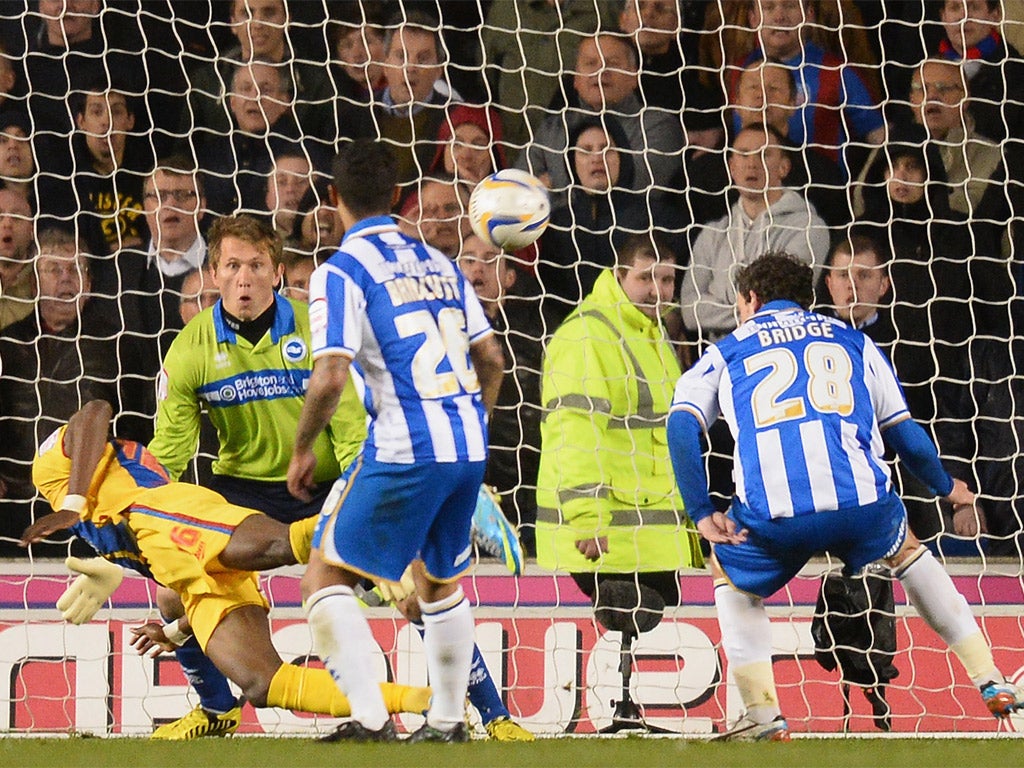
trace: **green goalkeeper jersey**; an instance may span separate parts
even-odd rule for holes
[[[197,315],[175,338],[165,358],[158,385],[158,409],[155,435],[148,448],[176,480],[196,453],[199,440],[201,409],[206,409],[218,435],[219,451],[212,470],[215,474],[262,481],[285,481],[301,411],[312,368],[308,307],[275,294],[276,310],[273,325],[256,345],[236,334],[224,321],[221,301]],[[327,430],[318,437],[314,447],[317,458],[315,482],[334,480],[358,453],[366,436],[366,414],[351,378]]]

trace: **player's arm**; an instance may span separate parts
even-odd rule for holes
[[[93,476],[105,449],[112,416],[111,405],[104,400],[92,400],[70,418],[63,437],[63,449],[71,461],[68,491],[59,510],[44,516],[25,529],[20,540],[21,547],[38,541],[55,532],[69,528],[77,522],[86,505],[86,497]]]
[[[171,345],[163,364],[160,379],[156,425],[153,438],[148,446],[149,450],[167,469],[172,478],[178,479],[196,453],[199,444],[200,424],[200,406],[193,381],[194,367],[191,355],[195,353],[195,336],[183,331]]]
[[[501,346],[494,334],[489,334],[473,342],[470,347],[470,356],[481,387],[481,396],[487,412],[491,412],[496,403],[504,374],[505,359]]]
[[[947,498],[954,494],[956,498],[948,498],[955,503],[968,503],[967,498],[961,498],[962,492],[941,463],[936,447],[924,429],[909,417],[887,425],[883,434],[885,441],[890,445],[916,478],[926,485],[933,495]],[[973,493],[969,502],[973,504]],[[966,485],[961,483],[965,490]]]
[[[715,510],[707,490],[708,480],[705,468],[701,443],[703,427],[699,419],[690,411],[681,409],[670,412],[667,423],[667,435],[669,451],[675,477],[687,514],[696,525],[700,533],[707,541],[718,544],[739,543],[746,539],[746,531],[736,531],[735,522],[724,514]]]
[[[326,427],[338,406],[342,392],[349,377],[350,358],[342,354],[325,354],[315,360],[305,400],[298,424],[293,455],[288,469],[287,482],[289,491],[296,497],[307,501],[311,498],[308,491],[314,484],[313,478],[316,465],[316,457],[313,451],[314,441]]]

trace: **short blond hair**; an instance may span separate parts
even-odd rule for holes
[[[275,269],[283,262],[283,243],[281,238],[271,225],[250,215],[236,214],[218,219],[210,229],[208,239],[209,264],[212,269],[216,269],[219,263],[221,248],[224,238],[232,237],[249,244],[268,255]]]

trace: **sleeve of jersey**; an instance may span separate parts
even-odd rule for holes
[[[869,391],[875,414],[880,429],[886,429],[896,422],[910,418],[904,395],[889,361],[873,341],[865,336],[860,336],[863,346],[864,379]]]
[[[353,359],[361,346],[361,330],[366,311],[365,296],[353,279],[332,264],[325,264],[314,271],[309,283],[310,325],[313,358],[331,354],[341,354]]]
[[[465,300],[465,307],[468,337],[471,343],[492,333],[492,328],[475,291],[469,283],[463,277],[462,282]]]
[[[169,348],[158,380],[158,395],[157,418],[154,436],[148,447],[149,451],[164,465],[173,479],[178,479],[197,450],[200,430],[200,405],[196,391],[196,356],[205,352],[196,342],[193,334],[183,330]]]
[[[947,496],[953,489],[953,480],[941,463],[935,446],[923,428],[909,417],[890,426],[884,433],[885,439],[894,449],[917,479],[923,482],[935,496]]]
[[[726,365],[724,359],[716,346],[712,346],[697,362],[681,376],[676,385],[670,411],[685,411],[691,413],[697,421],[701,429],[706,432],[719,415],[719,405],[718,392]]]
[[[842,80],[845,93],[845,102],[855,133],[859,136],[864,136],[872,131],[885,125],[884,119],[880,111],[874,104],[874,100],[866,84],[857,71],[849,66],[843,69]]]
[[[694,523],[711,515],[715,511],[707,490],[708,481],[703,458],[700,439],[703,429],[698,417],[692,411],[678,410],[670,413],[667,424],[667,435],[669,451],[678,488],[683,499],[687,513]]]

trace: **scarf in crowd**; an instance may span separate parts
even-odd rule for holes
[[[1001,43],[1001,37],[997,30],[976,45],[968,47],[963,56],[954,48],[947,37],[942,40],[939,47],[939,52],[941,56],[952,61],[985,59],[997,50]]]

